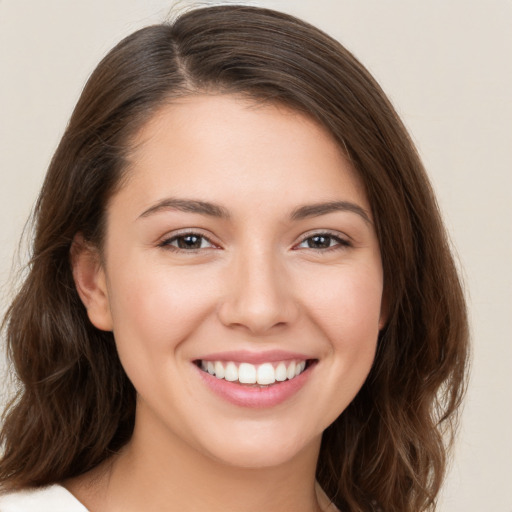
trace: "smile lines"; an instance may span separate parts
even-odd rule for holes
[[[231,382],[238,382],[242,384],[249,384],[270,385],[276,382],[282,382],[286,380],[290,380],[299,375],[306,369],[306,360],[273,363],[267,362],[262,364],[256,365],[244,362],[238,365],[233,362],[211,361],[201,360],[197,364],[202,370],[220,379],[224,379]]]

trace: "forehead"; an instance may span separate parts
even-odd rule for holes
[[[202,199],[226,202],[246,201],[254,206],[268,204],[273,201],[285,204],[288,198],[296,202],[310,203],[313,195],[315,201],[338,200],[350,195],[368,208],[363,184],[334,137],[318,123],[303,114],[282,105],[265,103],[233,95],[196,95],[178,99],[164,105],[139,131],[133,141],[124,187],[137,196],[137,201],[146,203],[166,194],[196,196]]]

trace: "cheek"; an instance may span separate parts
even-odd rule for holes
[[[363,267],[360,272],[342,268],[323,281],[317,281],[316,293],[310,293],[308,298],[310,307],[306,308],[313,323],[321,330],[323,337],[327,341],[326,350],[326,370],[324,374],[326,387],[330,385],[337,391],[333,397],[333,419],[344,409],[357,393],[367,377],[374,360],[378,337],[381,312],[382,288],[382,274],[378,265]]]
[[[129,347],[130,351],[147,352],[149,356],[153,351],[156,358],[163,351],[175,350],[210,313],[213,309],[215,302],[212,289],[212,280],[200,275],[191,275],[186,269],[171,269],[164,265],[138,265],[134,264],[118,270],[111,272],[110,289],[109,297],[111,306],[115,337],[121,353],[125,345]],[[132,272],[125,271],[126,268],[137,269]]]
[[[382,273],[378,265],[364,266],[360,269],[342,268],[324,275],[317,275],[314,283],[308,286],[308,294],[305,289],[303,295],[307,300],[309,305],[307,308],[315,318],[315,322],[323,328],[330,339],[342,343],[352,344],[367,339],[373,340],[378,334],[381,311],[382,291],[383,293]]]

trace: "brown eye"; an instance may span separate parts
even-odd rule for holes
[[[301,248],[323,250],[330,249],[341,248],[350,246],[350,243],[342,238],[331,234],[325,233],[320,233],[307,237],[296,247]]]
[[[308,248],[319,249],[324,249],[330,247],[333,240],[331,236],[321,235],[315,235],[315,236],[308,238],[306,241]]]
[[[176,243],[177,247],[181,249],[198,249],[202,247],[203,237],[195,235],[185,235],[187,236],[176,237]]]
[[[213,243],[204,236],[198,234],[192,233],[185,233],[185,234],[174,236],[163,241],[160,246],[179,250],[190,251],[213,247]]]

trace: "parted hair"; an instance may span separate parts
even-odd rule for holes
[[[131,142],[144,123],[164,104],[176,98],[199,93],[238,94],[264,102],[286,105],[316,120],[330,132],[364,181],[380,246],[384,273],[384,297],[388,320],[379,337],[375,360],[369,376],[354,400],[323,434],[316,478],[333,502],[343,511],[419,512],[435,509],[466,381],[468,350],[468,327],[463,291],[433,192],[411,139],[395,111],[375,80],[347,49],[320,30],[289,15],[262,8],[228,5],[194,9],[169,22],[143,28],[124,39],[104,58],[89,78],[49,167],[33,216],[34,234],[26,276],[4,318],[3,327],[8,353],[19,385],[17,394],[5,410],[1,432],[0,486],[11,490],[54,483],[86,472],[116,452],[130,439],[134,422],[136,392],[120,364],[112,334],[93,327],[75,288],[70,261],[70,247],[77,232],[101,250],[105,233],[105,211],[110,197],[121,187]]]

